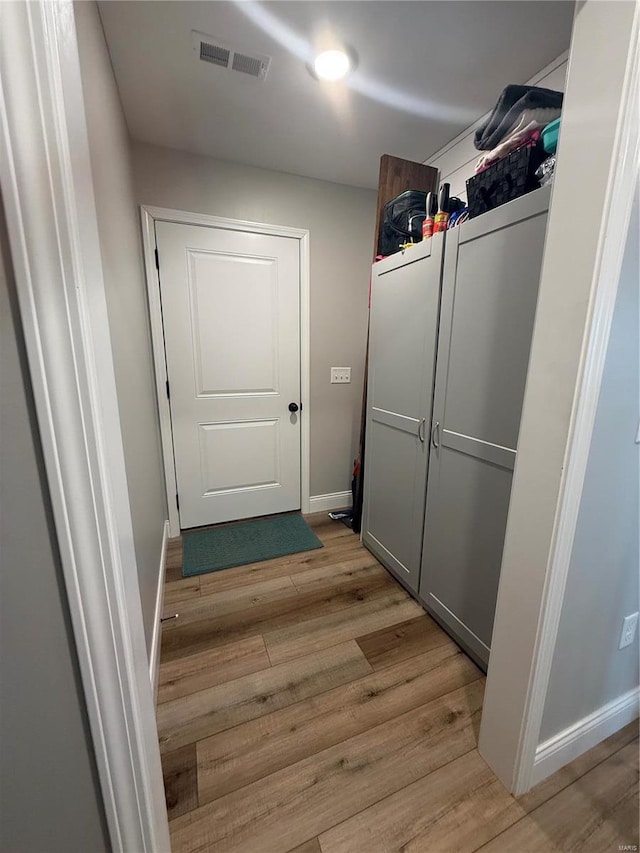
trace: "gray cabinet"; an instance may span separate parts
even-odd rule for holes
[[[447,233],[443,273],[443,285],[426,509],[419,594],[422,601],[468,650],[485,665],[488,661],[510,494],[544,245],[549,197],[549,189],[534,192]]]
[[[488,662],[512,480],[543,253],[550,188],[536,191],[373,266],[363,530],[363,542],[482,665]]]
[[[363,543],[407,586],[417,595],[419,581],[429,448],[429,430],[431,419],[444,237],[440,234],[374,265],[372,277],[364,506],[362,532]]]

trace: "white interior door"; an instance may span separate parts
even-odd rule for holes
[[[175,462],[181,529],[300,508],[300,411],[290,413],[289,404],[300,405],[300,288],[299,240],[202,226],[156,222],[156,232]]]

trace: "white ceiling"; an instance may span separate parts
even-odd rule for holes
[[[376,187],[380,154],[387,153],[421,162],[492,107],[505,84],[525,81],[569,47],[573,3],[529,0],[416,1],[392,0],[265,2],[146,2],[110,0],[99,7],[130,133],[134,139],[261,167],[364,187]],[[202,62],[193,49],[191,30],[201,31],[245,50],[272,56],[271,68],[264,82]],[[339,41],[357,52],[358,67],[345,83],[321,83],[312,78],[304,64],[314,47]]]

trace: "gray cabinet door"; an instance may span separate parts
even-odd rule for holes
[[[550,191],[543,188],[449,232],[445,251],[440,329],[420,590],[420,599],[482,663],[488,662],[512,478],[537,299]]]
[[[363,521],[363,543],[405,584],[417,594],[419,580],[429,447],[428,439],[431,416],[438,321],[444,235],[440,234],[373,266],[372,291]]]

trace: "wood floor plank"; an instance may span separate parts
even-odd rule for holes
[[[370,673],[371,669],[356,643],[352,641],[297,660],[259,672],[161,704],[157,710],[158,733],[162,752],[171,750],[272,712]]]
[[[163,756],[162,763],[167,808],[169,821],[198,807],[198,800],[195,744],[189,744],[181,748],[167,753]]]
[[[168,540],[165,561],[165,577],[167,582],[174,582],[182,579],[182,541],[181,537],[176,537]]]
[[[594,853],[620,849],[619,845],[630,845],[630,849],[637,849],[639,812],[638,795],[638,742],[634,741],[621,749],[556,795],[481,848],[484,853],[505,853],[516,850],[540,850],[561,853],[572,849]]]
[[[289,851],[289,853],[322,853],[320,845],[318,839],[314,838],[309,841],[302,844]]]
[[[319,525],[313,528],[314,532],[321,540],[325,544],[338,541],[346,543],[354,540],[360,543],[360,537],[345,525],[337,524],[330,520],[328,525]]]
[[[423,612],[419,615],[408,621],[356,638],[359,645],[374,670],[379,670],[411,657],[425,652],[444,644],[455,644],[433,619]]]
[[[319,512],[317,513],[305,514],[304,518],[307,523],[321,539],[328,534],[334,533],[337,535],[352,536],[359,539],[358,535],[344,524],[330,518],[327,512]]]
[[[362,853],[374,850],[378,853],[389,853],[400,850],[413,853],[428,851],[471,851],[522,816],[522,809],[501,784],[475,749],[382,800],[321,835],[320,840],[323,853]],[[511,850],[528,850],[532,848],[515,847]]]
[[[171,661],[183,656],[282,628],[345,609],[363,607],[373,600],[400,591],[399,585],[389,577],[383,574],[369,581],[365,586],[358,581],[347,581],[332,588],[299,592],[293,587],[290,595],[249,609],[208,620],[204,620],[177,627],[170,631],[163,631],[161,653],[163,661]]]
[[[362,583],[367,583],[368,579],[375,577],[386,571],[373,556],[364,553],[356,559],[343,563],[333,563],[293,575],[291,579],[298,590],[303,591],[326,588],[342,583],[348,580],[357,580]]]
[[[179,618],[163,626],[163,630],[175,630],[181,626],[204,619],[213,618],[249,609],[273,601],[277,601],[288,596],[297,591],[289,575],[257,581],[253,584],[234,589],[225,590],[210,594],[200,594],[188,601],[182,601],[180,607],[176,608],[173,604],[165,605],[165,616],[175,611],[179,612]]]
[[[376,804],[321,835],[320,839],[323,853],[362,853],[374,850],[384,853],[401,850],[407,853],[420,853],[425,850],[452,851],[467,853],[478,850],[506,853],[516,850],[532,851],[562,851],[585,848],[580,834],[577,845],[568,837],[559,838],[558,828],[576,820],[574,831],[585,825],[572,807],[564,811],[550,833],[531,833],[531,828],[525,820],[527,807],[508,793],[475,750],[470,753]],[[555,816],[558,808],[559,795],[551,797],[543,808]],[[620,809],[621,820],[620,827],[628,827],[629,799],[626,806]],[[600,851],[615,849],[609,837],[610,845],[587,848]],[[600,774],[601,790],[606,789],[605,776]],[[521,824],[520,834],[514,834]]]
[[[171,610],[176,603],[200,597],[200,585],[199,578],[182,578],[178,580],[165,582],[164,593],[164,604],[165,616],[167,610]]]
[[[167,561],[172,563],[172,565],[179,559],[181,559],[183,551],[182,536],[176,536],[178,537],[168,538],[166,554]]]
[[[258,580],[303,572],[313,567],[326,565],[362,556],[366,551],[356,537],[348,540],[338,540],[334,543],[327,543],[324,548],[236,567],[217,572],[200,575],[202,594],[230,589],[234,589],[240,586],[254,583]]]
[[[265,631],[264,638],[272,664],[284,662],[318,650],[409,619],[423,613],[422,608],[401,589],[397,588],[388,594],[344,611],[339,611],[319,616],[301,623],[296,623],[271,631]]]
[[[171,562],[167,559],[165,566],[165,581],[168,583],[175,583],[183,579],[182,572],[182,557],[176,558]]]
[[[270,661],[261,635],[184,657],[165,663],[161,662],[158,689],[158,703],[169,701],[270,667]]]
[[[201,741],[197,744],[198,780],[199,797],[201,805],[242,787],[344,740],[399,716],[482,677],[481,671],[452,643],[432,651],[307,700]]]
[[[327,524],[330,522],[336,526],[344,526],[339,524],[332,519],[330,519],[327,511],[318,511],[316,512],[305,513],[303,516],[308,525],[313,528],[320,524]]]
[[[308,841],[334,825],[473,749],[475,745],[483,691],[483,679],[478,679],[467,686],[319,753],[178,818],[171,825],[173,853],[196,853],[214,850],[277,853]]]

